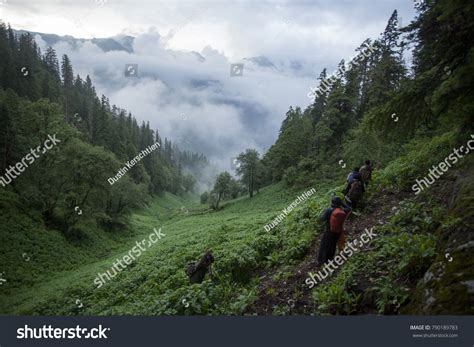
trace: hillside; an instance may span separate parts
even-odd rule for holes
[[[371,228],[376,235],[374,241],[360,248],[359,252],[313,288],[308,287],[307,279],[320,270],[316,263],[320,237],[315,237],[306,256],[294,265],[274,268],[261,272],[258,299],[247,313],[255,311],[260,315],[277,314],[423,314],[472,314],[474,310],[474,262],[472,255],[474,236],[470,227],[473,221],[472,187],[474,158],[470,160],[435,184],[429,194],[418,196],[397,186],[386,186],[381,183],[369,190],[358,215],[351,215],[346,225],[348,242],[357,240]]]
[[[193,205],[170,194],[154,200],[147,209],[138,211],[132,215],[130,227],[113,237],[107,234],[102,240],[95,240],[91,249],[91,243],[82,242],[72,247],[66,239],[59,237],[57,232],[45,230],[24,230],[23,241],[3,240],[0,245],[21,244],[31,261],[16,260],[17,252],[9,252],[12,271],[8,277],[7,295],[2,297],[1,312],[21,314],[132,314],[220,313],[241,313],[251,298],[251,286],[246,284],[252,279],[250,271],[272,251],[286,246],[288,240],[279,240],[266,234],[262,228],[275,212],[283,208],[294,199],[296,192],[287,191],[280,186],[265,188],[251,201],[246,198],[224,204],[223,210],[216,213],[207,211],[207,207]],[[93,281],[99,272],[104,272],[111,267],[114,260],[121,257],[140,240],[153,233],[153,228],[161,228],[165,236],[138,259],[130,267],[100,289],[96,289]],[[202,287],[188,285],[184,270],[187,262],[198,257],[204,250],[211,248],[217,259],[215,279]],[[61,263],[64,258],[69,259],[69,264],[55,269],[51,264]],[[50,245],[46,252],[36,249],[35,244]],[[181,301],[185,297],[192,305],[185,310]],[[81,311],[76,307],[76,298],[85,304]],[[39,240],[34,240],[35,235],[43,235]]]
[[[267,233],[263,227],[302,193],[277,185],[264,189],[252,199],[242,198],[228,202],[217,213],[169,194],[155,200],[148,208],[133,213],[130,227],[114,239],[95,240],[94,249],[83,243],[72,248],[68,241],[47,230],[31,230],[23,236],[30,238],[38,234],[43,236],[36,243],[52,247],[45,252],[33,247],[35,243],[25,238],[22,243],[31,261],[10,259],[15,271],[9,279],[6,296],[2,296],[1,311],[10,314],[72,315],[141,314],[149,315],[164,314],[354,314],[373,313],[394,314],[399,312],[433,314],[464,314],[473,312],[472,280],[474,276],[472,254],[473,235],[469,228],[474,210],[471,199],[473,158],[469,157],[427,192],[417,196],[396,184],[388,184],[394,176],[404,179],[402,173],[395,169],[403,160],[376,174],[375,182],[368,192],[357,216],[352,214],[347,227],[349,240],[353,240],[367,228],[375,227],[377,237],[374,242],[346,262],[339,270],[323,283],[310,290],[305,280],[313,270],[321,227],[314,222],[333,192],[343,188],[335,182],[316,188],[317,192],[293,211],[282,224]],[[154,228],[160,228],[165,235],[129,267],[97,290],[93,282],[98,273],[104,272],[139,241],[151,234]],[[212,249],[216,258],[214,276],[200,285],[189,285],[184,272],[186,262],[197,258],[205,249]],[[429,150],[411,154],[412,164],[422,170],[421,162],[435,154]],[[65,271],[47,265],[60,263],[65,257],[70,261]],[[448,282],[451,289],[448,294],[443,290]],[[2,245],[18,241],[5,240]],[[445,255],[449,251],[452,263]]]
[[[42,53],[30,33],[15,34],[11,27],[0,21],[0,265],[0,314],[51,315],[325,315],[384,314],[437,315],[470,314],[474,313],[473,198],[474,102],[474,3],[442,0],[416,3],[417,17],[404,28],[395,9],[379,37],[364,39],[349,61],[341,60],[335,73],[322,69],[317,86],[308,93],[311,103],[305,108],[290,105],[273,145],[262,154],[255,148],[242,148],[240,154],[228,153],[233,172],[217,172],[204,153],[181,150],[172,139],[164,138],[145,121],[140,126],[133,115],[97,93],[90,77],[75,76],[70,58],[65,53],[59,61],[52,46]],[[348,244],[359,245],[349,257],[337,252],[338,266],[322,276],[324,265],[315,263],[323,233],[337,241],[319,218],[334,196],[350,201],[342,192],[347,181],[351,189],[369,185],[351,212],[345,225]],[[202,283],[191,284],[185,272],[188,262],[198,260],[209,249],[214,255],[213,275],[208,274]],[[361,165],[374,171],[371,176],[356,178]],[[228,127],[235,126],[218,122],[219,112],[205,116]],[[224,142],[215,137],[215,148]],[[362,239],[371,229],[369,242]]]

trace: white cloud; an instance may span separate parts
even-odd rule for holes
[[[135,34],[134,52],[112,51],[104,52],[94,44],[86,41],[74,48],[62,41],[54,46],[59,56],[65,53],[70,56],[75,72],[84,77],[90,75],[98,92],[107,95],[113,104],[131,111],[137,119],[147,121],[164,136],[181,140],[182,144],[190,149],[203,151],[223,169],[229,169],[229,158],[249,147],[268,148],[275,140],[282,120],[290,105],[306,106],[309,101],[306,95],[322,68],[327,67],[329,72],[333,71],[340,60],[349,58],[357,46],[368,37],[375,38],[382,32],[393,9],[400,6],[405,24],[414,16],[409,2],[390,0],[376,3],[366,0],[355,3],[345,0],[336,2],[318,1],[275,1],[192,2],[107,0],[102,7],[100,1],[43,1],[32,3],[25,0],[14,0],[0,8],[4,20],[11,23],[13,28],[78,37],[109,37],[119,33]],[[261,67],[244,58],[264,55],[277,67]],[[244,77],[230,77],[230,63],[244,62]],[[138,64],[138,78],[124,77],[124,70],[127,63]],[[190,51],[196,51],[204,57],[204,61]],[[39,41],[40,47],[45,46],[45,42]],[[293,69],[298,64],[301,70]]]

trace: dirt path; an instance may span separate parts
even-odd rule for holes
[[[259,315],[272,315],[274,306],[287,306],[289,314],[298,315],[306,315],[314,313],[316,308],[314,302],[311,297],[312,290],[304,283],[310,271],[315,272],[317,255],[321,236],[317,236],[311,245],[310,250],[306,257],[298,264],[291,269],[291,274],[288,278],[282,279],[278,279],[278,275],[285,271],[280,267],[274,268],[260,276],[259,298],[253,306],[251,310]],[[345,224],[347,242],[355,239],[367,229],[385,224],[388,218],[395,213],[400,202],[410,194],[404,193],[393,194],[395,193],[385,192],[376,197],[372,202],[365,202],[365,206],[363,210],[355,210],[359,216],[351,214]],[[336,274],[332,274],[328,279],[333,278]]]

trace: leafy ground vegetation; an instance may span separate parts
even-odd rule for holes
[[[408,313],[465,314],[474,312],[472,243],[474,235],[468,230],[472,222],[472,185],[460,191],[460,186],[472,181],[472,170],[474,158],[468,158],[456,169],[438,181],[426,192],[416,196],[408,187],[412,174],[422,174],[426,161],[442,160],[442,153],[449,152],[451,136],[431,140],[394,162],[384,170],[377,172],[373,184],[369,188],[356,215],[351,215],[347,223],[348,241],[353,241],[367,228],[375,228],[376,237],[373,241],[350,258],[322,283],[310,289],[305,282],[309,272],[317,272],[316,258],[322,226],[314,223],[310,226],[317,233],[307,255],[295,265],[276,267],[262,273],[259,289],[259,298],[250,310],[262,314],[388,314]],[[317,206],[310,204],[301,209],[301,214],[312,214]],[[287,227],[294,228],[290,222]]]
[[[182,152],[146,124],[139,126],[133,116],[96,95],[90,78],[74,77],[68,56],[63,57],[60,65],[52,48],[41,54],[30,34],[17,37],[9,27],[0,24],[0,164],[2,174],[53,133],[63,142],[37,159],[26,171],[0,190],[0,261],[2,277],[0,308],[2,314],[66,315],[97,314],[369,314],[473,314],[474,308],[473,157],[468,153],[418,196],[411,186],[473,136],[474,12],[472,1],[417,1],[418,17],[408,27],[400,28],[395,10],[380,38],[364,42],[378,49],[358,65],[341,64],[329,89],[317,95],[305,110],[291,107],[283,121],[277,141],[262,158],[251,148],[241,155],[240,183],[223,173],[215,189],[200,200],[210,199],[212,207],[198,203],[192,189],[208,161],[202,154]],[[376,163],[373,179],[358,208],[347,223],[348,239],[355,239],[366,228],[376,227],[376,239],[348,260],[336,272],[310,290],[304,280],[313,268],[322,228],[316,220],[334,194],[340,194],[348,168],[359,165],[368,157]],[[94,277],[106,271],[138,242],[152,233],[154,228],[161,228],[165,236],[101,288],[94,286]],[[214,275],[200,284],[190,285],[184,271],[186,263],[199,257],[209,248],[215,255]],[[106,181],[128,160],[156,141],[161,148],[145,158],[113,186]],[[314,187],[316,191],[269,232],[263,229],[301,194]],[[403,61],[408,47],[414,59],[411,67]],[[26,65],[31,70],[27,78],[17,73]]]
[[[318,192],[290,214],[285,221],[268,233],[262,228],[302,192],[291,190],[280,184],[265,188],[251,199],[246,197],[224,203],[222,209],[216,212],[205,206],[193,204],[169,193],[153,201],[147,208],[132,215],[130,228],[120,234],[106,234],[103,239],[89,239],[90,243],[72,244],[60,232],[44,229],[29,229],[25,240],[5,240],[1,245],[17,243],[31,259],[27,261],[19,256],[18,250],[9,251],[11,273],[1,301],[2,313],[37,314],[150,314],[337,314],[419,312],[419,305],[430,313],[429,306],[438,313],[453,313],[453,303],[458,302],[457,314],[472,312],[472,296],[467,285],[472,277],[472,235],[468,230],[473,208],[465,203],[469,190],[456,190],[456,185],[472,181],[472,159],[466,158],[465,162],[430,190],[418,196],[385,183],[399,166],[394,165],[376,174],[376,179],[364,198],[358,216],[352,216],[348,224],[349,240],[356,237],[366,227],[376,226],[377,239],[365,249],[352,257],[326,282],[310,290],[303,281],[313,269],[321,228],[315,221],[333,193],[339,191],[342,187],[331,188],[331,183],[316,188]],[[107,271],[115,259],[122,257],[138,241],[150,234],[155,227],[161,227],[165,236],[130,266],[98,290],[92,281],[98,273]],[[187,262],[197,258],[206,249],[212,249],[216,258],[213,276],[200,284],[190,285],[183,269]],[[428,149],[411,153],[420,160],[437,155]],[[447,280],[457,297],[446,296],[443,281]],[[1,225],[11,225],[13,230],[24,221],[11,219]],[[453,259],[450,263],[445,255],[448,251]],[[64,259],[60,269],[54,267]],[[84,305],[79,309],[77,299]]]
[[[185,201],[170,194],[156,200],[146,209],[132,215],[130,227],[119,236],[90,240],[94,248],[83,245],[72,245],[56,231],[41,229],[29,230],[24,240],[5,240],[2,245],[17,243],[30,256],[30,262],[22,259],[17,250],[9,252],[11,274],[1,302],[3,313],[44,314],[217,314],[241,314],[255,298],[256,280],[254,276],[255,270],[261,265],[285,263],[306,253],[309,239],[314,236],[310,228],[281,231],[272,235],[264,231],[263,225],[273,218],[276,212],[286,207],[299,193],[277,185],[264,189],[251,200],[246,198],[226,203],[219,212],[213,212],[206,207],[190,205]],[[114,260],[121,257],[139,241],[150,234],[155,227],[160,227],[165,236],[131,265],[98,290],[93,282],[97,274],[110,268]],[[184,271],[186,262],[198,258],[205,249],[212,249],[216,260],[213,278],[201,284],[190,285]],[[59,272],[54,266],[64,258],[68,259]],[[78,298],[85,306],[79,311],[76,302]],[[44,249],[37,249],[36,244],[47,244]],[[312,222],[308,219],[299,223],[303,226]],[[183,298],[189,303],[188,307],[183,306]],[[5,223],[12,224],[12,230],[16,229],[15,223]]]

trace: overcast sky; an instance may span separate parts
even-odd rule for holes
[[[316,86],[316,78],[325,66],[332,73],[341,59],[348,59],[366,38],[376,39],[384,29],[393,10],[397,9],[403,25],[407,24],[414,18],[413,0],[311,1],[172,1],[114,0],[52,1],[0,0],[0,18],[16,29],[73,36],[77,38],[102,38],[120,35],[130,35],[135,37],[133,53],[118,51],[105,52],[89,42],[74,47],[62,41],[54,46],[59,55],[66,53],[71,57],[75,73],[90,75],[99,93],[107,95],[114,104],[131,111],[138,120],[147,120],[163,135],[174,139],[184,147],[205,152],[221,169],[229,169],[229,158],[252,146],[263,152],[275,141],[282,120],[290,105],[305,107],[310,101],[307,96],[310,86]],[[124,77],[124,66],[128,63],[138,64],[138,78]],[[244,71],[241,77],[230,77],[230,63],[244,63]],[[275,66],[262,67],[243,58],[263,56]],[[43,50],[47,44],[37,37],[40,46]],[[200,53],[204,59],[190,51]]]

